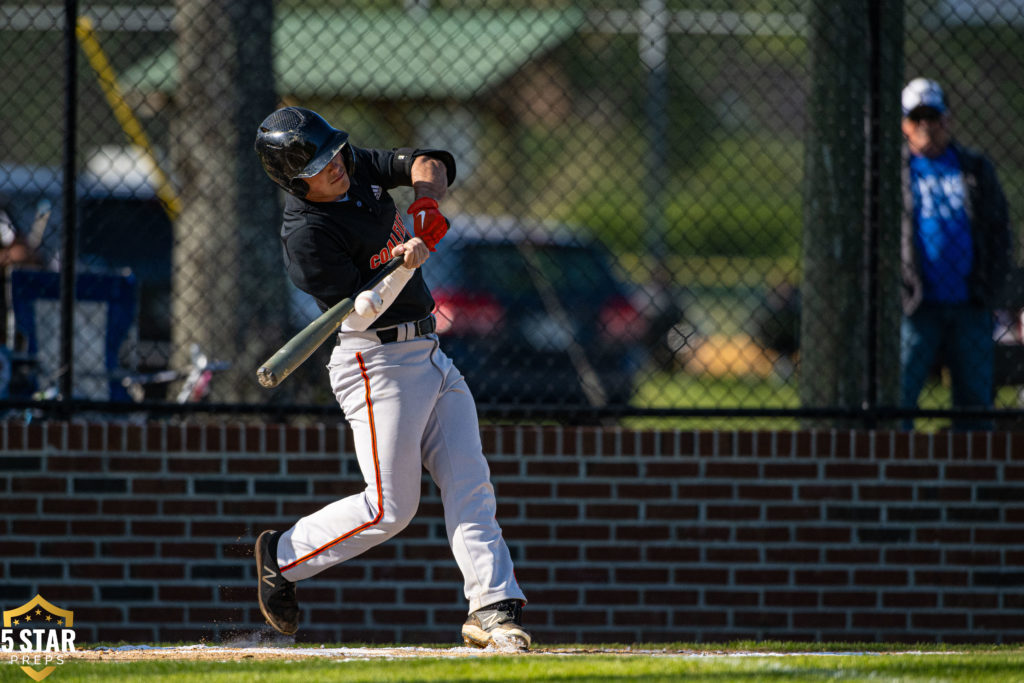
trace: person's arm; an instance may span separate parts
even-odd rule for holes
[[[407,213],[413,216],[415,239],[421,240],[429,252],[436,251],[436,245],[448,231],[449,221],[441,214],[437,202],[445,196],[448,184],[448,170],[445,164],[437,158],[426,156],[417,156],[412,163],[410,174],[416,199],[409,207]],[[407,267],[417,267],[409,265],[409,250],[406,249]]]
[[[446,194],[448,184],[447,177],[447,169],[444,163],[436,158],[428,156],[417,156],[413,162],[410,173],[415,196],[417,200],[423,197],[427,197],[439,202]]]

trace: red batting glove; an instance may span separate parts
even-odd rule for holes
[[[436,251],[436,245],[445,235],[449,226],[447,219],[440,213],[436,199],[428,197],[421,197],[412,203],[408,208],[407,213],[414,216],[414,230],[415,236],[420,237],[431,252]]]

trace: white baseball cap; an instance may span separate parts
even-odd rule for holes
[[[934,80],[923,78],[916,78],[908,83],[902,91],[902,111],[904,118],[913,110],[919,107],[930,107],[941,113],[946,113],[947,107],[944,92],[939,84]]]

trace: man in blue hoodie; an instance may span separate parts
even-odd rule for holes
[[[950,371],[953,408],[992,408],[993,399],[993,307],[1004,283],[1009,264],[1010,235],[1007,203],[992,163],[985,155],[961,146],[951,137],[949,108],[942,87],[932,79],[915,78],[902,91],[902,131],[906,139],[902,168],[903,208],[901,250],[903,282],[901,340],[901,406],[914,408],[930,371],[938,360]],[[953,428],[960,431],[992,429],[991,420],[960,418],[953,420]],[[912,420],[906,420],[904,426],[912,429]]]

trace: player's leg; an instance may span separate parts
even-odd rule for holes
[[[422,466],[420,451],[421,436],[429,407],[441,384],[436,371],[421,379],[429,357],[429,341],[408,358],[402,350],[416,345],[410,344],[384,348],[377,344],[358,349],[335,348],[330,367],[331,382],[351,428],[357,457],[366,485],[364,491],[335,502],[302,518],[286,532],[263,532],[254,548],[260,574],[259,605],[268,622],[284,634],[294,633],[298,627],[298,611],[294,582],[312,576],[328,567],[354,557],[397,533],[408,524],[418,507]]]
[[[464,578],[464,591],[469,604],[470,617],[463,629],[467,642],[484,647],[497,635],[503,635],[528,648],[531,638],[521,626],[521,610],[525,597],[516,580],[510,554],[495,516],[496,502],[488,466],[482,450],[474,400],[462,376],[441,351],[434,354],[435,363],[444,374],[445,380],[423,435],[424,465],[440,488],[449,542]]]
[[[421,473],[420,444],[430,405],[440,386],[436,372],[430,373],[424,349],[410,350],[416,343],[398,345],[381,345],[357,352],[340,349],[333,354],[330,370],[332,382],[352,431],[356,454],[365,483],[364,491],[335,502],[304,517],[282,535],[278,551],[282,574],[291,581],[310,577],[328,567],[356,556],[395,535],[411,521],[418,507]]]

